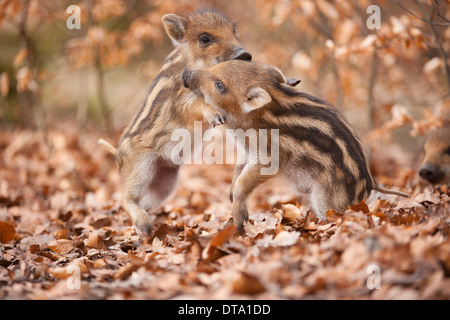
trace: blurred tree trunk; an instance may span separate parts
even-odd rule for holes
[[[48,132],[47,127],[46,114],[40,100],[40,89],[37,82],[36,75],[38,72],[36,65],[35,54],[31,39],[28,33],[27,29],[28,13],[30,0],[24,1],[20,18],[19,29],[20,48],[19,53],[23,50],[25,50],[25,55],[24,60],[25,66],[17,72],[18,77],[22,73],[28,73],[27,79],[18,80],[18,87],[20,81],[25,81],[24,86],[18,92],[21,122],[27,127],[32,128],[37,128],[42,134],[44,142],[50,151],[50,143],[48,139]]]
[[[83,65],[78,71],[78,91],[79,93],[77,111],[77,124],[80,132],[84,132],[84,128],[86,124],[87,118],[88,107],[87,90],[87,67]],[[91,24],[92,18],[92,0],[85,0],[85,3],[87,15],[87,20],[84,29],[84,35],[86,38],[87,32]]]

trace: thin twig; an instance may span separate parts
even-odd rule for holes
[[[374,45],[374,50],[372,58],[371,67],[371,72],[369,81],[368,92],[368,103],[369,125],[369,129],[370,131],[374,129],[374,114],[375,110],[374,95],[374,89],[376,81],[378,66],[378,48]]]
[[[449,27],[450,25],[450,23],[444,22],[441,23],[439,22],[430,21],[430,20],[423,17],[421,17],[416,14],[402,5],[399,1],[395,0],[389,0],[392,2],[396,4],[405,11],[416,18],[422,21],[434,26],[445,27]],[[447,20],[446,18],[445,20]]]
[[[108,135],[112,135],[113,131],[111,125],[112,125],[111,121],[110,110],[107,102],[106,95],[104,80],[104,74],[101,62],[100,50],[98,46],[95,49],[95,69],[97,76],[97,91],[99,99],[100,107],[107,132]]]
[[[443,46],[439,33],[436,28],[434,24],[430,22],[432,22],[434,13],[435,13],[437,4],[434,5],[430,14],[428,18],[425,18],[427,14],[427,13],[418,0],[415,1],[420,10],[422,15],[427,22],[428,23],[429,23],[439,48],[440,55],[443,62],[444,73],[446,78],[447,84],[447,95],[450,94],[450,67],[448,61],[448,57],[446,52]]]
[[[330,52],[330,62],[331,70],[335,78],[337,99],[336,105],[342,107],[344,103],[344,93],[341,82],[338,68],[335,57],[333,52]],[[315,29],[325,36],[326,39],[331,39],[334,43],[334,39],[332,31],[324,27],[328,21],[326,17],[320,9],[316,1],[313,2],[319,15],[321,21],[318,23],[310,18],[308,20]]]
[[[439,2],[436,0],[435,1],[435,6],[437,14],[440,18],[448,22],[449,24],[450,22],[450,20],[448,19],[440,13],[439,6],[441,2]]]
[[[84,132],[84,128],[86,124],[88,106],[87,95],[87,76],[86,74],[87,70],[87,66],[82,66],[78,71],[78,85],[79,95],[77,111],[77,120],[78,128],[80,129],[80,133]],[[85,2],[87,17],[86,22],[84,28],[84,37],[88,36],[87,35],[87,31],[90,28],[92,20],[92,0],[85,0]]]

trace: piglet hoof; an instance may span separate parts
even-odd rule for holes
[[[150,236],[152,229],[152,225],[150,219],[146,213],[146,217],[135,222],[135,224],[136,228],[140,230],[142,234],[143,237],[147,237]]]
[[[150,237],[150,236],[152,232],[152,226],[150,225],[147,225],[139,227],[139,229],[141,232],[141,234],[142,238],[146,238]]]
[[[149,237],[151,233],[151,227],[149,227],[142,230],[142,236],[145,237]]]
[[[245,229],[243,223],[238,225],[237,226],[237,231],[238,235],[243,236],[245,236]]]
[[[222,230],[223,230],[231,226],[232,225],[236,225],[237,232],[237,234],[241,236],[245,236],[245,229],[243,224],[239,225],[237,225],[234,223],[233,218],[230,218],[223,226]]]

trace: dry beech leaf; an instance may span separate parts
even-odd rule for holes
[[[73,271],[71,272],[69,272],[68,268],[64,267],[57,267],[55,268],[49,269],[48,272],[53,278],[60,279],[66,279],[71,276],[73,275]]]
[[[281,206],[284,213],[284,217],[288,219],[295,220],[295,219],[304,218],[304,215],[298,207],[292,204],[286,204]]]
[[[370,258],[370,254],[367,248],[363,242],[353,242],[346,248],[341,257],[341,261],[343,266],[352,272],[355,272],[365,266]]]
[[[35,254],[37,254],[40,250],[40,248],[38,244],[31,244],[29,247],[29,249],[30,253]]]
[[[79,259],[75,259],[71,264],[72,265],[79,268],[80,272],[80,273],[84,274],[88,274],[89,273],[89,269],[86,263],[87,259],[85,258],[77,258]]]
[[[68,265],[64,267],[57,267],[49,269],[48,272],[51,276],[57,279],[66,279],[70,277],[70,276],[77,275],[85,274],[89,273],[89,269],[83,259],[77,259]]]
[[[300,232],[296,231],[290,232],[282,230],[274,237],[274,239],[272,235],[266,235],[261,239],[257,240],[257,244],[262,247],[270,247],[268,246],[278,247],[291,246],[295,244],[299,238],[300,236]]]
[[[161,225],[155,230],[153,238],[154,237],[155,239],[155,237],[159,239],[160,241],[164,242],[165,239],[167,234],[169,233],[169,225],[165,223]]]
[[[247,273],[241,272],[238,278],[233,282],[232,287],[232,288],[235,293],[253,295],[261,293],[265,291],[266,291],[265,287],[263,286],[256,276]]]
[[[53,233],[53,235],[55,238],[56,239],[67,239],[68,235],[68,230],[66,229],[62,229],[64,230],[58,230]]]
[[[364,213],[369,213],[370,211],[367,205],[364,200],[361,203],[351,206],[351,209],[355,211],[360,211]]]
[[[107,249],[103,239],[97,232],[92,232],[89,234],[89,238],[85,241],[85,245],[88,247],[94,248],[100,250],[105,250]]]
[[[218,258],[222,255],[218,249],[218,248],[223,246],[229,239],[237,233],[237,230],[235,225],[231,225],[226,228],[215,235],[212,239],[208,245],[204,250],[202,254],[203,259],[210,261],[212,261]]]
[[[111,224],[111,218],[108,216],[97,217],[92,223],[92,225],[95,229],[99,229],[103,227],[110,226]]]
[[[135,271],[140,267],[140,265],[133,262],[132,262],[123,266],[114,274],[113,278],[116,280],[120,279],[122,280],[128,277]]]
[[[327,218],[327,219],[331,221],[335,221],[343,218],[343,216],[342,214],[337,212],[332,209],[330,209],[326,212]]]
[[[300,236],[300,232],[295,231],[291,232],[286,231],[282,231],[276,235],[273,241],[274,245],[279,246],[290,246],[295,244],[299,238]]]
[[[6,222],[0,221],[0,243],[2,243],[4,244],[12,240],[13,240],[15,233],[15,227],[10,224]]]
[[[377,217],[374,219],[378,219],[377,218],[381,221],[379,222],[388,222],[389,220],[389,219],[384,213],[380,212],[374,212],[372,213],[371,214],[372,218],[375,217]]]
[[[52,250],[54,252],[60,254],[66,254],[70,252],[74,247],[74,244],[72,240],[62,239],[57,239],[59,240],[55,240],[51,241],[48,245],[48,248]]]
[[[303,228],[308,231],[316,231],[318,229],[318,225],[313,221],[309,221],[306,223],[305,224]]]

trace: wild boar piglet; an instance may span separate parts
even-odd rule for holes
[[[445,184],[450,186],[450,125],[449,125],[436,129],[430,132],[427,137],[424,146],[424,158],[421,166],[419,170],[419,176],[424,180],[431,184],[440,185]]]
[[[171,161],[171,150],[176,142],[171,140],[172,132],[177,129],[193,130],[195,121],[206,120],[214,125],[223,123],[220,113],[205,104],[193,93],[183,86],[180,75],[184,69],[202,69],[230,59],[251,60],[252,55],[241,47],[236,34],[236,25],[219,12],[206,10],[191,14],[186,17],[173,14],[168,14],[162,17],[163,24],[175,47],[174,51],[168,55],[160,71],[154,80],[142,105],[122,135],[117,150],[104,140],[98,141],[115,154],[123,185],[123,196],[122,207],[130,215],[132,223],[147,234],[151,228],[151,220],[146,210],[156,208],[172,192],[178,176],[179,166]]]
[[[233,220],[241,233],[243,229],[243,222],[248,219],[246,200],[254,188],[275,174],[264,174],[267,165],[259,161],[250,161],[259,158],[264,153],[264,157],[271,156],[277,168],[276,174],[282,175],[295,185],[300,192],[309,193],[312,210],[319,219],[326,219],[326,212],[330,209],[342,212],[350,205],[361,202],[373,190],[404,196],[409,195],[389,190],[377,186],[369,170],[368,162],[360,141],[341,113],[324,101],[306,93],[298,91],[288,85],[288,81],[278,68],[258,63],[239,61],[228,61],[216,65],[206,70],[185,70],[182,74],[183,85],[193,92],[208,105],[219,111],[226,120],[227,126],[232,129],[252,130],[259,136],[257,148],[249,142],[237,146],[247,151],[249,161],[242,165],[237,164],[231,190]],[[279,137],[273,140],[274,135]],[[262,140],[261,133],[265,136]]]

